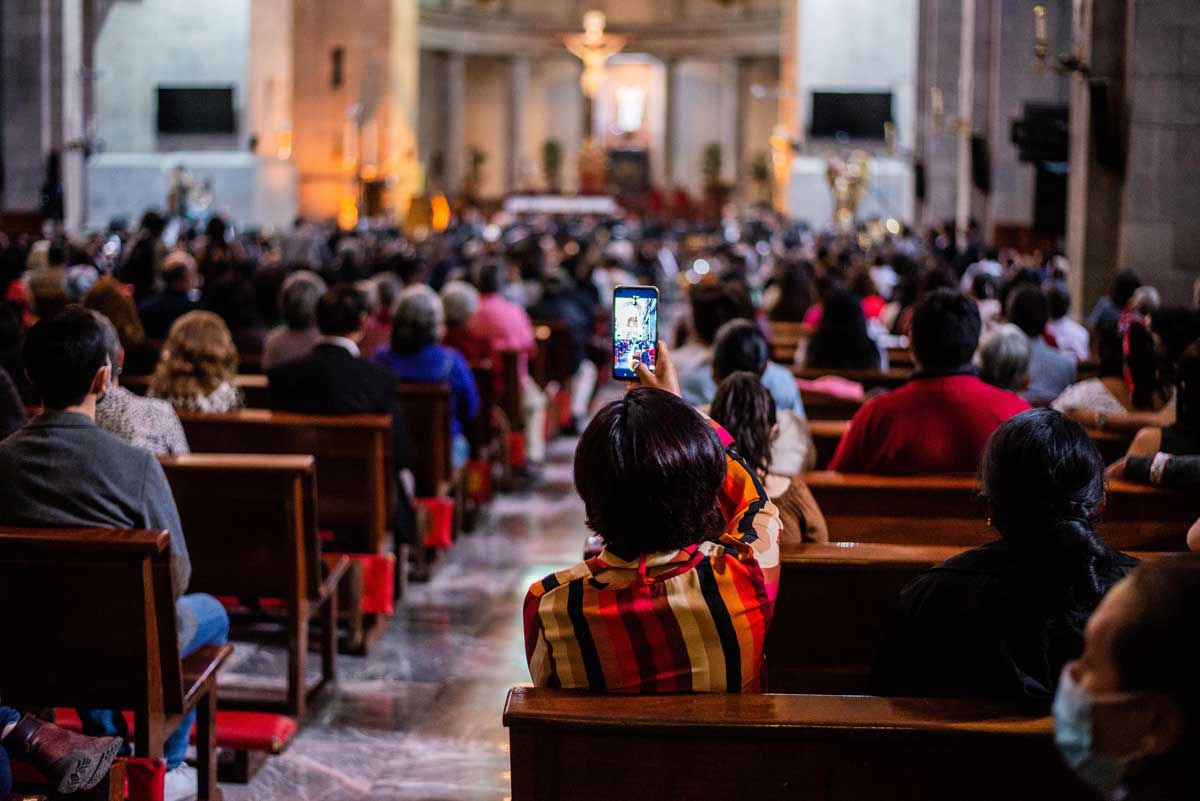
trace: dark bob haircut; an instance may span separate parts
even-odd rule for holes
[[[719,382],[735,372],[746,371],[761,376],[768,366],[770,357],[770,346],[764,334],[753,321],[743,319],[736,319],[728,322],[721,327],[717,334],[713,349],[713,368]]]
[[[608,549],[621,558],[632,559],[640,555],[677,550],[715,536],[723,529],[723,521],[716,504],[717,494],[726,474],[725,454],[715,430],[702,415],[673,394],[653,388],[637,388],[601,409],[583,433],[575,455],[574,472],[575,487],[584,502],[588,527],[604,539]]]
[[[92,312],[76,305],[70,305],[52,317],[40,320],[27,334],[23,349],[23,356],[27,374],[48,409],[58,410],[79,404],[85,399],[97,373],[107,362],[107,352],[103,330]]]
[[[912,346],[920,368],[925,371],[949,371],[961,369],[970,363],[978,345],[982,324],[976,303],[960,292],[948,289],[937,289],[925,295],[915,307],[912,324]]]

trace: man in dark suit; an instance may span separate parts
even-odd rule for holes
[[[396,382],[389,372],[361,358],[358,345],[363,336],[367,313],[366,301],[351,286],[345,285],[328,290],[318,301],[316,313],[321,339],[309,355],[277,366],[268,371],[271,408],[305,414],[391,414],[393,422],[393,458],[397,471],[410,466],[413,448],[406,424],[398,409]],[[415,544],[416,528],[412,503],[402,482],[397,482],[396,544]],[[361,552],[366,548],[362,532],[336,532],[339,548],[349,552]]]

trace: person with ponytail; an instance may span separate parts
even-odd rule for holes
[[[1149,456],[1160,452],[1169,455],[1191,456],[1200,455],[1200,339],[1185,350],[1175,369],[1176,393],[1176,412],[1174,424],[1160,426],[1150,426],[1139,430],[1130,446],[1127,456]]]
[[[719,386],[709,414],[712,419],[726,429],[733,438],[739,453],[761,481],[771,501],[778,507],[782,526],[780,538],[781,547],[807,542],[828,542],[828,531],[825,520],[810,490],[799,476],[771,472],[772,447],[778,433],[775,405],[772,396],[754,372],[740,371],[727,376]]]
[[[921,575],[902,590],[897,618],[876,662],[874,676],[878,691],[887,695],[965,697],[1037,702],[1049,709],[1063,667],[1082,652],[1084,626],[1106,592],[1136,566],[1138,561],[1105,546],[1095,529],[1106,499],[1102,458],[1082,426],[1052,409],[1034,409],[1011,418],[995,431],[984,454],[982,468],[982,499],[988,507],[989,523],[1000,539],[954,557]]]

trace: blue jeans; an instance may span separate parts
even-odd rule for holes
[[[0,747],[0,801],[7,798],[11,794],[12,784],[12,772],[9,757],[5,748]],[[21,718],[21,713],[11,707],[0,707],[0,732],[10,724],[16,724]]]
[[[229,629],[229,619],[226,610],[216,599],[206,594],[199,593],[181,596],[176,605],[185,608],[196,618],[197,630],[189,642],[180,644],[180,657],[185,658],[205,645],[222,645],[228,641]],[[168,737],[164,745],[164,754],[167,770],[171,770],[182,764],[185,758],[191,730],[194,724],[197,712],[194,708],[184,719],[179,728]],[[92,736],[124,736],[123,725],[118,729],[117,716],[112,710],[79,710],[85,733]]]

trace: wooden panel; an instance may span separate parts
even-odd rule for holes
[[[863,384],[864,388],[867,392],[877,388],[893,389],[903,385],[907,382],[912,372],[911,368],[906,367],[894,368],[887,371],[857,370],[834,370],[818,368],[807,368],[793,367],[793,373],[799,378],[810,380],[815,380],[823,376],[834,375]]]
[[[947,700],[785,695],[592,696],[553,690],[516,688],[510,691],[503,722],[509,727],[514,801],[604,801],[721,800],[739,798],[889,801],[904,799],[1000,801],[1028,797],[1032,786],[1039,798],[1089,799],[1058,757],[1052,741],[1052,722],[1022,707]]]
[[[234,377],[234,384],[242,393],[246,407],[265,407],[269,405],[269,393],[267,376],[262,374],[239,374]],[[123,375],[120,381],[121,385],[135,394],[145,396],[148,392],[152,376]]]
[[[862,401],[839,398],[822,393],[801,389],[800,393],[806,416],[810,421],[817,420],[826,420],[845,421],[850,420],[862,405]]]
[[[413,470],[417,497],[436,497],[442,495],[452,478],[451,453],[451,390],[447,384],[400,383],[397,390],[398,401],[414,443]]]

